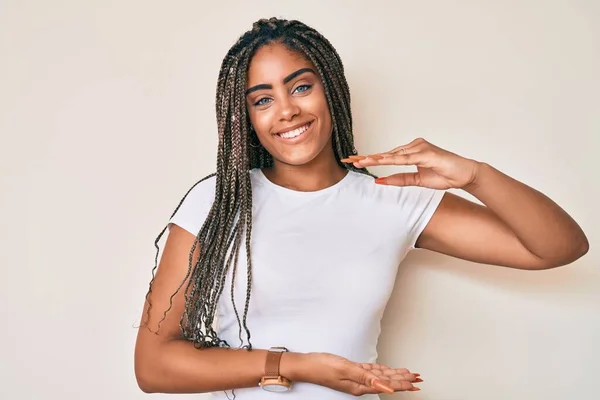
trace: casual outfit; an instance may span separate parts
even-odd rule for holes
[[[356,362],[369,363],[376,362],[380,322],[395,282],[398,266],[410,250],[434,213],[445,192],[425,188],[376,185],[373,177],[349,170],[345,177],[334,185],[319,191],[303,192],[288,189],[271,182],[259,168],[250,171],[252,189],[252,288],[247,320],[253,348],[267,349],[273,346],[284,346],[294,352],[325,352],[335,354]],[[199,183],[191,190],[170,222],[196,235],[204,223],[214,199],[216,178],[212,177]],[[259,387],[235,390],[236,400],[287,399],[350,400],[354,396],[309,383],[293,382],[292,391],[283,394],[266,392]],[[242,345],[239,338],[239,327],[231,299],[231,269],[218,304],[218,335],[232,347]],[[244,309],[247,287],[247,264],[244,236],[238,262],[234,292],[236,306],[241,317]],[[227,399],[226,392],[216,392],[215,399]],[[243,344],[248,343],[242,328]],[[363,399],[378,399],[375,394]]]

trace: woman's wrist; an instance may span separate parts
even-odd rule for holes
[[[294,382],[307,382],[307,373],[308,369],[307,367],[309,354],[293,352],[287,352],[282,354],[280,362],[280,375]]]

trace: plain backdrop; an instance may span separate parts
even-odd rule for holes
[[[137,388],[133,371],[133,347],[143,301],[154,264],[154,240],[190,185],[215,169],[217,143],[214,98],[220,62],[231,45],[257,18],[275,16],[299,19],[321,31],[335,46],[343,59],[351,90],[357,149],[363,153],[386,150],[422,136],[440,147],[486,162],[551,196],[581,224],[592,245],[588,255],[569,266],[535,273],[468,263],[424,251],[412,252],[400,267],[396,288],[385,315],[379,349],[382,362],[419,371],[424,377],[420,392],[395,394],[392,398],[417,400],[596,399],[600,390],[600,255],[599,179],[600,138],[600,3],[594,0],[438,1],[152,1],[0,0],[0,157],[2,229],[0,233],[0,399],[104,400],[150,398]],[[180,398],[154,394],[153,399]]]

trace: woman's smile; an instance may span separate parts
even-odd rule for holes
[[[273,135],[282,141],[287,144],[294,144],[298,143],[302,141],[309,136],[311,132],[311,128],[313,125],[313,121],[309,122],[296,127],[291,127],[290,129],[286,129]]]

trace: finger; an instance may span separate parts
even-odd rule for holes
[[[407,154],[416,152],[423,148],[423,144],[410,144],[408,145],[402,145],[388,151],[374,154],[373,155],[387,156],[397,154]],[[366,157],[372,156],[370,155],[366,155]]]
[[[384,381],[376,378],[372,380],[370,385],[371,387],[380,391],[384,393],[392,394],[394,393],[394,389],[386,382],[384,384]]]
[[[372,161],[379,160],[384,158],[384,155],[373,154],[373,155],[366,156],[368,155],[352,155],[342,159],[340,159],[341,162],[346,163],[354,163],[361,162],[368,159],[368,160]]]
[[[394,391],[391,387],[383,383],[381,379],[370,371],[369,371],[358,366],[355,368],[353,368],[349,377],[357,383],[374,389],[384,393],[392,394]]]
[[[339,160],[343,163],[357,163],[361,160],[365,158],[363,155],[361,159],[350,157],[341,159]]]
[[[391,376],[393,375],[404,376],[404,379],[411,380],[417,378],[422,374],[413,372],[406,368],[392,368],[387,365],[383,364],[369,363],[361,363],[360,366],[364,369],[385,377]]]
[[[430,153],[422,151],[418,149],[411,150],[405,154],[396,153],[384,154],[382,158],[373,159],[368,157],[362,160],[356,162],[363,166],[388,165],[413,165],[420,166],[425,164],[430,158]]]
[[[411,373],[409,369],[405,368],[392,368],[388,366],[385,365],[381,365],[381,367],[392,371],[396,371],[398,373]]]
[[[418,165],[426,160],[426,154],[417,148],[407,150],[404,154],[404,152],[399,152],[387,154],[384,154],[382,158],[377,159],[379,164],[388,165]],[[369,160],[368,158],[364,160]]]
[[[381,393],[391,394],[395,392],[392,388],[392,392],[383,392],[380,390],[376,389],[371,386],[361,385],[363,384],[358,384],[352,381],[348,381],[351,385],[346,387],[349,389],[346,391],[356,396],[361,396],[367,394],[383,394]]]
[[[413,154],[419,152],[422,148],[419,146],[412,146],[414,147],[407,148],[403,147],[398,149],[397,151],[391,152],[384,154],[384,158],[393,156],[398,155],[402,156],[404,155]]]
[[[361,366],[363,368],[374,372],[380,370],[384,376],[396,375],[409,374],[416,376],[414,377],[419,377],[421,374],[410,372],[410,370],[406,368],[392,368],[387,365],[383,364],[366,363],[362,363]]]
[[[395,374],[410,373],[409,369],[404,368],[396,369],[392,368],[387,365],[383,364],[369,363],[364,363],[359,365],[365,369],[375,371],[381,371],[382,373],[386,373],[391,374],[389,373]]]
[[[406,380],[390,380],[385,382],[395,391],[413,391],[420,390],[419,388],[415,386],[410,382]]]
[[[425,140],[421,138],[417,138],[407,144],[399,146],[389,151],[389,153],[397,152],[403,148],[407,149],[415,147],[423,144],[427,142]]]
[[[363,155],[351,155],[344,159],[342,160],[347,160],[360,161],[364,159],[369,157],[375,159],[380,159],[384,157],[383,154],[388,154],[386,153],[375,153],[377,154]]]
[[[339,160],[344,163],[353,163],[356,167],[360,168],[364,167],[369,166],[379,165],[379,161],[383,160],[390,156],[385,153],[381,153],[383,154],[379,154],[356,156],[361,158],[351,157]]]
[[[381,177],[374,180],[376,184],[386,185],[403,186],[421,186],[421,182],[419,173],[400,173],[392,175],[385,177]]]
[[[391,156],[400,153],[404,155],[414,153],[419,151],[427,142],[423,138],[418,138],[407,144],[399,146],[391,150],[385,152],[369,154],[370,155],[350,155],[340,161],[346,163],[351,162],[362,161],[366,159],[370,161],[375,160],[379,160],[385,157]]]
[[[400,154],[402,155],[411,154],[419,151],[423,148],[423,144],[413,144],[415,145],[404,146],[400,146],[392,150],[385,153],[385,154],[390,155]]]
[[[412,373],[406,369],[390,369],[392,368],[383,370],[383,372],[385,376],[398,375],[404,375],[408,376],[412,375],[416,376],[419,374],[413,373]]]
[[[360,164],[357,160],[351,159],[342,159],[340,160],[342,163],[351,164],[355,167],[361,169],[359,168],[364,168],[365,166]]]
[[[419,149],[424,145],[427,143],[424,139],[418,139],[411,141],[410,143],[398,146],[392,149],[382,153],[377,153],[380,154],[391,154],[395,153],[404,152],[408,153],[410,151],[414,152],[415,151]]]
[[[392,369],[397,372],[395,373],[402,374],[411,373],[411,371],[409,369],[405,368],[398,368],[396,369]]]
[[[398,380],[399,381],[403,380],[411,382],[414,382],[418,380],[423,381],[420,377],[418,377],[414,374],[384,374],[382,377],[386,379],[394,380]]]
[[[387,377],[381,377],[377,379],[380,382],[374,381],[374,386],[369,386],[353,382],[351,383],[356,386],[354,386],[352,392],[357,395],[379,393],[383,392],[385,393],[392,394],[388,391],[382,390],[381,385],[386,386],[392,389],[393,392],[402,391],[418,391],[421,389],[412,384],[415,383],[422,382],[422,380],[418,379],[413,382],[408,381],[403,379],[398,379],[394,380]]]

